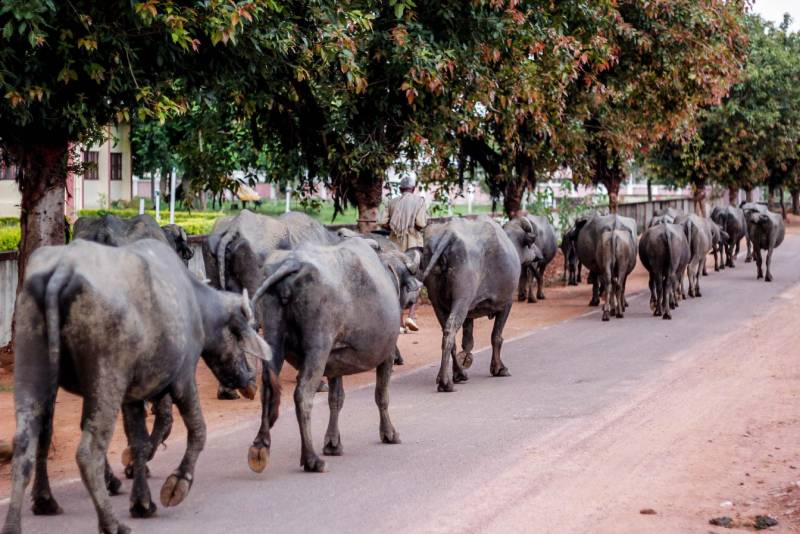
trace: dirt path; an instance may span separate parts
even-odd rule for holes
[[[560,429],[513,465],[489,486],[458,501],[462,520],[442,530],[449,532],[479,531],[496,532],[691,533],[727,531],[707,524],[710,518],[730,516],[738,528],[747,528],[756,515],[771,515],[780,521],[774,532],[800,532],[800,416],[797,409],[800,398],[800,348],[797,343],[797,318],[800,314],[800,286],[782,295],[776,308],[738,330],[685,353],[672,356],[669,370],[641,389],[642,393],[604,413],[589,427],[583,421]],[[505,501],[510,506],[488,512],[481,505],[490,494],[492,502]],[[649,508],[656,514],[641,514]]]

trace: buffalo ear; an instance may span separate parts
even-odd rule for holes
[[[241,343],[246,354],[253,356],[265,362],[271,363],[273,358],[273,354],[271,349],[267,343],[253,329],[249,328],[241,334]]]

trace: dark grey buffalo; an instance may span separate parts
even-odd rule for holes
[[[577,247],[574,226],[562,234],[562,239],[559,247],[562,252],[564,261],[562,281],[568,285],[577,286],[581,280],[581,265],[577,255]]]
[[[13,456],[11,500],[3,534],[20,533],[20,514],[25,490],[35,465],[34,514],[61,514],[61,509],[51,494],[47,473],[47,458],[53,430],[52,421],[58,387],[83,397],[81,436],[76,458],[84,482],[96,508],[100,532],[130,532],[114,515],[105,485],[106,453],[118,412],[122,407],[126,433],[134,459],[134,487],[131,493],[131,514],[144,518],[155,512],[145,477],[150,444],[145,418],[145,402],[170,393],[188,429],[188,443],[182,462],[161,488],[161,503],[166,506],[176,506],[187,496],[193,480],[196,461],[205,441],[205,427],[198,400],[195,373],[200,356],[223,384],[255,394],[255,379],[245,353],[270,361],[270,350],[249,324],[252,316],[246,296],[215,291],[194,278],[166,245],[153,240],[142,240],[117,249],[78,239],[67,246],[41,248],[32,255],[16,306],[18,330],[15,359],[15,398],[17,429]]]
[[[323,451],[325,455],[341,455],[343,450],[337,419],[344,401],[343,376],[374,369],[377,373],[375,396],[380,415],[380,438],[385,443],[399,443],[399,435],[391,423],[388,412],[388,388],[399,330],[400,310],[415,301],[421,285],[415,277],[416,265],[413,259],[396,250],[378,254],[364,239],[347,239],[336,245],[328,247],[307,242],[291,252],[277,252],[271,256],[265,267],[266,279],[254,295],[253,302],[265,339],[272,349],[274,356],[269,368],[278,374],[285,359],[299,372],[294,396],[296,412],[301,432],[301,464],[306,471],[324,471],[325,462],[317,456],[312,443],[310,421],[313,396],[323,375],[329,378],[330,419]],[[269,429],[277,418],[276,394],[269,386],[262,389],[262,424],[249,452],[249,466],[260,473],[267,465],[271,441]]]
[[[518,299],[523,302],[527,297],[530,303],[536,301],[533,289],[534,271],[538,269],[538,265],[544,260],[543,254],[536,243],[537,233],[531,221],[524,217],[509,220],[502,228],[513,244],[520,261],[521,273],[518,288]]]
[[[699,284],[702,273],[705,269],[707,257],[712,248],[712,239],[711,230],[705,219],[695,214],[689,214],[680,216],[675,219],[675,224],[682,226],[686,236],[690,253],[690,258],[687,267],[688,293],[689,297],[702,297]]]
[[[728,234],[715,222],[710,219],[706,219],[711,235],[712,251],[714,259],[714,271],[724,270],[723,253],[723,249],[729,238]],[[708,273],[704,270],[703,274],[705,275]]]
[[[218,219],[203,247],[204,260],[207,277],[216,288],[239,292],[246,288],[252,295],[264,280],[261,267],[272,252],[279,250],[289,250],[305,242],[321,244],[336,244],[340,238],[317,221],[303,213],[297,212],[289,212],[277,217],[266,216],[243,210],[237,216]]]
[[[244,210],[235,216],[218,219],[203,246],[203,255],[207,278],[214,287],[240,293],[246,288],[252,295],[264,281],[263,264],[274,251],[288,250],[307,242],[327,245],[339,242],[341,238],[336,234],[327,230],[322,224],[305,214],[298,212],[289,212],[277,217],[267,216]],[[234,399],[238,397],[236,392],[220,387],[217,396],[221,399]],[[324,390],[326,385],[321,384],[319,389]]]
[[[472,363],[473,335],[473,320],[485,316],[495,319],[491,336],[492,356],[490,371],[493,376],[509,376],[508,370],[501,360],[502,334],[511,309],[521,270],[519,258],[513,244],[499,224],[485,216],[474,220],[456,219],[426,228],[422,265],[424,271],[421,277],[443,332],[441,363],[437,379],[438,391],[453,392],[453,383],[468,381],[466,370]],[[462,352],[457,358],[455,338],[458,330],[463,327]],[[452,373],[448,361],[451,357],[453,362]]]
[[[754,202],[742,202],[740,206],[745,216],[745,221],[749,220],[749,215],[754,212],[761,213],[768,213],[769,211],[766,205]],[[748,231],[745,233],[746,247],[746,254],[745,263],[751,262],[753,258],[753,250],[750,236]],[[746,229],[748,229],[750,225],[746,225]]]
[[[726,233],[728,238],[723,249],[725,253],[725,266],[735,268],[734,259],[739,252],[741,239],[748,233],[743,211],[739,208],[734,206],[726,206],[724,207],[715,207],[712,212],[711,219],[719,225],[720,229]]]
[[[690,257],[689,246],[685,233],[684,227],[675,224],[665,223],[653,225],[644,232],[639,241],[639,256],[643,265],[649,273],[650,305],[655,316],[661,316],[665,319],[671,319],[671,310],[677,307],[677,286]]]
[[[628,249],[633,252],[632,262],[623,257],[626,264],[624,268],[628,269],[624,276],[618,277],[621,284],[621,309],[623,313],[627,303],[625,297],[625,286],[627,277],[635,267],[635,255],[637,239],[636,223],[633,219],[612,214],[610,215],[589,215],[585,217],[580,217],[576,220],[575,229],[577,236],[577,251],[579,260],[590,272],[590,281],[593,285],[592,298],[589,305],[595,306],[600,303],[600,292],[608,290],[607,286],[603,286],[608,276],[607,265],[600,262],[600,253],[607,259],[610,251],[605,249],[605,242],[609,244],[611,235],[606,236],[606,241],[602,239],[604,234],[612,231],[621,230],[627,231],[630,245],[620,252],[627,255]]]
[[[554,229],[545,216],[526,215],[525,218],[529,221],[533,228],[536,236],[535,244],[541,254],[542,259],[532,264],[528,267],[527,272],[523,271],[522,276],[526,282],[525,285],[520,287],[520,300],[527,298],[528,302],[535,302],[539,299],[546,299],[543,291],[544,283],[544,274],[547,267],[555,256],[558,248]],[[533,279],[535,279],[537,284],[536,294],[533,293]]]
[[[155,239],[169,245],[181,258],[186,265],[193,256],[193,252],[188,242],[188,238],[184,229],[178,225],[172,224],[161,227],[151,215],[143,214],[128,219],[124,219],[112,214],[108,214],[98,217],[80,217],[75,223],[73,229],[73,239],[82,239],[112,246],[123,246],[142,239]]]
[[[753,248],[753,255],[756,262],[758,279],[764,278],[766,282],[772,281],[771,266],[773,251],[783,242],[785,235],[785,228],[782,216],[769,212],[750,211],[747,220],[748,228],[748,232]],[[766,262],[766,275],[762,269],[762,249],[767,251]]]
[[[629,229],[621,225],[616,225],[609,229],[601,231],[595,254],[595,260],[600,269],[597,275],[600,281],[601,286],[605,287],[602,320],[608,322],[610,314],[619,318],[623,318],[626,305],[624,295],[627,276],[632,272],[636,262],[636,256],[635,241],[631,240],[631,234]]]

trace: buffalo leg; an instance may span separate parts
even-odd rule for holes
[[[379,409],[380,423],[379,431],[382,442],[389,444],[396,444],[400,443],[400,439],[399,434],[394,427],[391,422],[388,411],[389,397],[389,384],[392,371],[391,360],[386,360],[376,368],[376,374],[375,401]]]
[[[150,457],[152,444],[147,431],[145,406],[143,401],[123,404],[123,421],[130,450],[133,484],[130,497],[130,513],[132,517],[143,518],[152,516],[156,511],[157,507],[152,501],[147,480],[147,462]]]
[[[490,367],[490,372],[492,376],[499,377],[505,377],[510,375],[509,371],[502,361],[501,356],[501,352],[503,341],[502,333],[507,320],[510,314],[512,304],[508,304],[502,311],[497,314],[495,318],[491,336],[492,356]]]
[[[757,270],[757,279],[763,279],[762,260],[762,256],[760,248],[754,247],[753,255],[756,262]]]
[[[404,365],[404,360],[399,350],[399,347],[395,346],[394,352],[394,356],[393,361],[394,365]]]
[[[600,278],[595,272],[590,272],[588,281],[592,284],[592,296],[590,301],[589,306],[598,306],[600,302]]]
[[[696,278],[695,289],[695,297],[702,297],[700,290],[700,285],[701,275],[707,275],[706,268],[706,259],[707,258],[703,257],[700,262]]]
[[[537,292],[536,297],[541,300],[546,298],[543,291],[544,273],[547,265],[542,264],[534,266],[533,269],[536,277],[537,287]]]
[[[319,344],[315,347],[306,349],[304,359],[294,394],[295,409],[301,436],[301,464],[306,472],[323,472],[325,468],[325,462],[319,458],[314,450],[310,424],[311,413],[314,394],[323,374],[326,360],[330,352],[330,344]]]
[[[25,491],[30,481],[31,474],[35,461],[37,465],[37,478],[40,463],[36,448],[43,443],[42,435],[44,420],[48,411],[47,405],[55,404],[55,391],[43,391],[39,393],[36,388],[31,388],[33,393],[23,396],[18,390],[15,394],[16,414],[16,430],[14,442],[11,470],[12,477],[10,501],[2,532],[6,534],[17,534],[21,532],[21,514]],[[54,505],[58,506],[55,502],[51,496],[51,501]],[[46,452],[43,459],[46,465]],[[46,349],[42,351],[46,355]]]
[[[47,468],[47,458],[52,440],[53,426],[53,415],[55,404],[55,395],[43,404],[42,421],[36,453],[36,467],[32,493],[33,505],[32,511],[36,515],[57,515],[64,512],[52,496]]]
[[[474,346],[473,327],[473,319],[467,318],[464,322],[462,328],[462,352],[453,357],[453,379],[456,384],[468,381],[468,375],[465,369],[471,366],[472,360],[472,350]],[[455,345],[452,350],[455,352]],[[460,362],[464,363],[463,367]]]
[[[454,389],[451,368],[448,364],[453,352],[455,348],[455,339],[457,332],[465,322],[468,311],[463,305],[458,304],[443,321],[443,317],[439,317],[440,323],[443,322],[442,354],[440,368],[437,378],[437,389],[441,392],[452,392]],[[462,303],[466,300],[462,298]]]
[[[527,267],[523,266],[520,275],[518,283],[518,302],[524,302],[528,296],[528,292],[529,288],[528,278]]]
[[[745,233],[746,247],[746,254],[745,263],[750,263],[753,259],[753,246],[748,232]]]
[[[772,245],[770,245],[767,254],[765,264],[766,262],[766,268],[765,281],[770,283],[773,279],[771,272],[771,261],[774,248]]]
[[[675,292],[673,286],[674,282],[674,278],[672,274],[668,274],[659,277],[662,290],[661,289],[662,294],[661,309],[663,313],[662,318],[666,320],[671,320],[671,309],[674,307],[671,301],[675,299]]]
[[[152,431],[149,436],[150,447],[149,450],[148,462],[153,459],[158,448],[170,435],[173,423],[172,409],[173,405],[172,399],[168,393],[159,398],[152,400],[152,412],[155,416]],[[123,464],[125,464],[125,476],[129,479],[134,478],[133,469],[133,456],[129,448],[123,452]],[[146,477],[150,471],[146,469]]]
[[[90,494],[98,516],[100,532],[116,534],[130,532],[129,528],[117,520],[113,512],[105,484],[106,456],[108,445],[113,433],[116,416],[121,404],[122,395],[121,391],[106,391],[93,391],[84,396],[84,401],[81,425],[81,437],[76,456],[82,479]]]
[[[200,453],[204,447],[206,439],[206,428],[201,410],[195,381],[193,377],[179,388],[174,388],[172,398],[179,411],[187,430],[187,446],[179,467],[167,478],[162,486],[160,494],[160,500],[163,506],[168,507],[176,506],[184,500],[191,489],[196,463]]]
[[[343,450],[338,423],[338,417],[344,402],[345,394],[343,386],[343,380],[341,376],[329,377],[328,383],[329,387],[328,398],[330,414],[329,418],[329,422],[325,437],[325,444],[323,450],[323,454],[327,455],[338,456],[342,454]]]

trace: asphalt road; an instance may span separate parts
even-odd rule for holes
[[[790,236],[775,254],[773,283],[755,280],[755,265],[739,262],[737,268],[702,278],[703,297],[682,304],[670,322],[651,317],[646,294],[632,296],[626,319],[602,323],[597,311],[508,341],[504,347],[504,360],[513,376],[506,378],[489,377],[489,351],[477,352],[468,383],[457,385],[454,394],[437,393],[434,382],[438,355],[431,354],[431,366],[396,375],[391,384],[390,413],[403,441],[400,445],[381,445],[378,433],[378,415],[371,386],[348,391],[340,419],[344,451],[341,457],[327,458],[328,473],[304,473],[299,466],[299,436],[292,405],[285,405],[274,429],[270,467],[260,475],[247,468],[246,452],[259,423],[250,420],[223,434],[215,433],[213,420],[206,449],[201,456],[192,493],[181,506],[169,510],[160,506],[156,517],[146,520],[129,519],[127,495],[113,498],[117,516],[137,532],[217,532],[234,533],[458,531],[459,503],[502,476],[528,452],[547,445],[547,438],[567,428],[591,428],[599,414],[636,393],[696,345],[725,334],[769,310],[776,297],[800,281],[800,237]],[[90,532],[96,528],[95,512],[80,481],[70,481],[53,489],[65,512],[61,517],[34,517],[26,504],[22,528],[27,533]],[[165,476],[177,465],[184,444],[173,441],[151,464],[151,490],[155,499]],[[326,397],[319,395],[313,413],[313,430],[317,451],[321,454],[328,413]],[[474,518],[514,505],[488,495],[477,509],[465,510]],[[519,525],[521,531],[541,531],[534,525]],[[4,517],[8,499],[0,501],[0,517]],[[526,479],[512,481],[524,489]],[[737,347],[720,347],[733,352]]]

